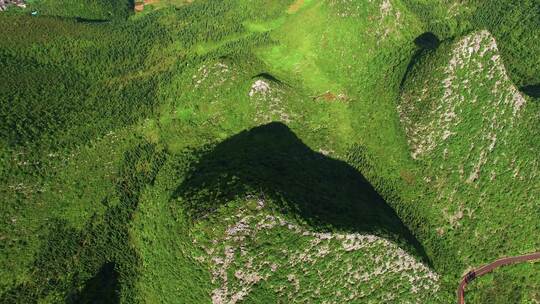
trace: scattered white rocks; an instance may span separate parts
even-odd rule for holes
[[[24,1],[20,0],[0,0],[0,11],[2,11],[7,10],[7,9],[9,5],[13,5],[22,8],[26,8],[26,5]]]
[[[337,16],[343,18],[359,17],[360,15],[360,10],[363,9],[363,5],[360,5],[357,1],[351,0],[330,0],[332,1],[328,1],[328,2],[330,6],[335,8]]]
[[[270,85],[266,82],[263,80],[258,80],[256,81],[255,81],[251,88],[250,93],[249,91],[249,96],[252,97],[256,94],[260,94],[265,95],[271,91],[270,89]]]
[[[527,100],[514,85],[507,73],[495,39],[488,31],[483,30],[468,35],[457,41],[448,48],[441,48],[438,55],[448,59],[447,65],[430,70],[430,76],[414,75],[408,80],[420,88],[404,92],[398,111],[403,126],[405,130],[413,158],[421,160],[428,166],[429,174],[424,180],[436,195],[434,204],[441,204],[440,226],[436,232],[440,235],[452,230],[472,235],[470,221],[474,218],[476,225],[481,222],[484,227],[491,225],[487,217],[491,215],[491,208],[502,208],[499,202],[529,196],[533,201],[538,193],[518,182],[529,177],[529,183],[535,179],[536,162],[529,153],[520,153],[529,146],[520,140],[523,128],[527,128],[530,118],[525,115]],[[487,234],[480,234],[476,241],[481,241]],[[501,189],[509,189],[502,193]]]
[[[319,148],[318,152],[326,156],[332,155],[335,154],[335,150],[331,149],[327,149]]]
[[[334,8],[338,17],[343,18],[358,18],[365,15],[367,10],[370,16],[369,19],[376,27],[374,33],[377,39],[384,40],[398,29],[402,22],[401,12],[392,4],[392,0],[369,0],[362,2],[351,0],[330,0],[328,2],[329,6]]]
[[[202,252],[213,252],[204,258],[211,268],[212,279],[218,286],[212,293],[213,304],[239,303],[250,293],[256,284],[265,284],[284,300],[291,303],[317,302],[321,294],[335,293],[334,298],[327,303],[339,303],[365,301],[381,302],[385,299],[405,299],[403,295],[424,302],[435,297],[439,288],[439,276],[427,267],[393,243],[385,239],[374,235],[358,233],[322,233],[310,231],[279,216],[270,214],[262,208],[251,212],[242,210],[229,219],[233,221],[224,230],[223,237],[203,245]],[[265,247],[259,244],[273,240],[272,236],[279,236],[298,240],[299,246],[272,244]]]
[[[296,115],[287,111],[287,105],[284,101],[285,93],[283,89],[271,81],[263,79],[258,79],[252,84],[248,95],[255,108],[256,113],[253,119],[255,123],[260,124],[268,123],[274,121],[280,121],[286,124],[290,123]]]
[[[224,85],[227,81],[236,79],[236,77],[233,73],[232,69],[226,64],[221,62],[217,62],[208,66],[207,64],[202,65],[192,77],[192,81],[195,88],[203,87],[207,89],[215,89],[219,87]]]
[[[484,30],[465,37],[454,45],[451,58],[448,65],[444,69],[445,79],[441,80],[441,85],[444,89],[441,97],[428,95],[427,88],[414,98],[404,98],[398,109],[401,119],[406,131],[412,151],[411,156],[416,159],[427,155],[441,145],[447,145],[448,140],[461,135],[458,130],[461,122],[464,118],[462,113],[468,111],[472,104],[485,111],[485,115],[490,115],[491,122],[486,121],[478,136],[486,141],[486,150],[493,151],[501,125],[514,125],[526,100],[512,83],[507,74],[500,56],[495,39],[490,33]],[[409,114],[415,112],[415,108],[421,104],[428,107],[430,102],[435,103],[430,111],[422,121],[413,121]],[[491,85],[487,99],[483,87]],[[480,155],[478,163],[480,168],[486,156]],[[476,175],[473,171],[469,181],[477,180]],[[504,113],[512,113],[511,118]],[[481,170],[475,167],[475,171]]]
[[[383,0],[380,5],[380,13],[383,18],[387,17],[388,16],[392,13],[393,9],[393,7],[390,1],[391,0]]]

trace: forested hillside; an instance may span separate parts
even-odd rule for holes
[[[540,46],[536,42],[540,27],[539,1],[302,0],[83,1],[34,0],[24,8],[12,6],[0,13],[0,216],[0,303],[453,303],[460,278],[470,269],[502,257],[540,251],[540,103]],[[500,269],[475,281],[467,291],[467,303],[535,303],[540,301],[540,263],[527,263]]]

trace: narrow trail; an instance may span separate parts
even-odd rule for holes
[[[520,263],[540,259],[540,251],[535,253],[519,256],[503,258],[497,260],[489,264],[483,266],[475,270],[468,272],[462,279],[457,290],[458,304],[465,304],[464,295],[466,286],[477,277],[484,275],[499,267],[511,264]]]

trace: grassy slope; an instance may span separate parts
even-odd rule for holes
[[[211,218],[193,223],[184,204],[170,199],[197,158],[192,149],[205,151],[241,131],[274,121],[283,121],[310,150],[348,161],[370,180],[420,239],[437,269],[444,271],[441,301],[451,301],[456,280],[465,266],[490,260],[502,252],[520,252],[537,246],[527,233],[517,233],[511,220],[496,223],[490,218],[500,210],[487,208],[477,213],[483,230],[473,229],[467,219],[460,221],[461,228],[449,227],[442,239],[436,230],[446,218],[440,214],[446,202],[422,181],[442,162],[438,157],[419,164],[411,159],[395,108],[400,93],[399,84],[415,48],[412,40],[423,32],[431,29],[442,37],[453,37],[472,25],[464,18],[474,9],[463,8],[454,20],[442,18],[445,7],[393,2],[391,8],[378,1],[357,6],[341,1],[304,1],[304,5],[289,11],[292,1],[262,1],[233,3],[197,2],[180,10],[164,9],[138,16],[122,25],[90,25],[53,19],[0,16],[2,22],[18,22],[34,27],[28,32],[11,26],[10,39],[2,45],[0,58],[9,68],[4,73],[23,73],[15,79],[33,79],[29,75],[43,75],[21,87],[16,83],[4,82],[2,99],[27,108],[3,107],[3,182],[5,203],[2,263],[13,266],[1,268],[19,275],[2,277],[3,300],[41,297],[53,302],[68,295],[74,300],[94,295],[96,287],[108,292],[120,287],[123,301],[142,299],[151,302],[192,302],[220,287],[220,281],[211,282],[212,259],[202,262],[204,250],[190,241],[198,238],[203,244],[226,235],[227,222],[217,220],[237,215],[237,210],[256,202],[235,197]],[[286,290],[276,290],[289,274],[323,268],[340,254],[338,249],[306,270],[300,263],[293,271],[274,275],[250,293],[250,301],[263,302],[277,299],[302,300]],[[522,242],[509,242],[499,249],[501,239],[488,239],[484,251],[462,251],[458,240],[490,234],[504,224]],[[524,122],[525,129],[516,127],[508,147],[535,147],[529,140],[538,136],[531,122]],[[439,52],[421,62],[413,77],[436,76],[438,72],[425,69],[433,61],[445,65],[450,44],[444,44]],[[260,241],[265,244],[281,241],[288,246],[309,249],[289,231],[271,232]],[[500,193],[507,183],[502,177],[499,184],[485,186],[491,201],[516,201],[514,194]],[[309,182],[313,178],[308,167],[303,175],[291,174],[289,184],[318,189]],[[328,282],[332,292],[344,284],[329,277],[307,278],[301,285],[307,292],[317,280]],[[268,83],[272,92],[248,96],[255,79]],[[49,221],[53,231],[72,236],[63,243],[40,228]],[[57,79],[56,86],[39,90],[35,85],[46,77]],[[333,277],[346,277],[348,264],[335,264]],[[481,194],[472,186],[463,192],[468,203]],[[28,122],[15,131],[9,120],[21,116]],[[278,264],[287,262],[271,255],[279,247],[268,246],[263,251]],[[534,200],[522,214],[534,224]],[[73,110],[57,108],[66,102],[65,96],[73,96]],[[528,103],[523,117],[534,117],[537,110]],[[531,187],[530,179],[525,177],[516,195]],[[271,199],[268,205],[282,211],[283,201]],[[439,193],[451,192],[455,184],[441,184]],[[472,110],[468,125],[460,130],[477,127]],[[115,278],[105,286],[94,283],[102,277]],[[52,276],[58,282],[46,287],[41,281]],[[303,217],[294,216],[286,219],[305,226]],[[40,162],[23,171],[17,163]],[[242,286],[242,280],[231,280],[231,291]],[[330,101],[312,97],[330,91]],[[448,215],[459,209],[460,204],[447,206]],[[408,81],[404,95],[417,88]],[[261,177],[272,185],[272,171]],[[300,192],[284,202],[295,203],[293,199],[307,195]],[[399,295],[403,302],[412,294],[406,290]],[[261,244],[245,244],[256,253]],[[524,276],[532,276],[534,269],[525,267]],[[87,9],[89,18],[103,17]],[[222,191],[216,185],[202,192]],[[324,292],[322,298],[343,296]],[[241,258],[234,267],[246,268]],[[473,297],[488,298],[492,295],[479,293]],[[532,153],[523,162],[536,161]],[[387,277],[366,285],[374,287]],[[147,170],[157,163],[160,171]],[[207,205],[208,198],[193,202]],[[373,300],[387,295],[371,294]],[[58,272],[72,266],[73,272]],[[356,265],[369,270],[373,265]],[[24,62],[27,69],[15,68]],[[79,89],[73,84],[89,84]],[[81,254],[80,242],[87,247]],[[65,220],[58,224],[52,218]],[[263,166],[257,172],[269,170]]]

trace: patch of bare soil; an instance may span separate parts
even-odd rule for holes
[[[304,4],[304,0],[297,0],[288,8],[287,13],[292,14],[297,12]]]
[[[145,6],[148,5],[152,4],[157,3],[160,1],[158,0],[146,0],[144,1],[135,3],[135,7],[134,8],[136,12],[141,12],[143,11]]]

